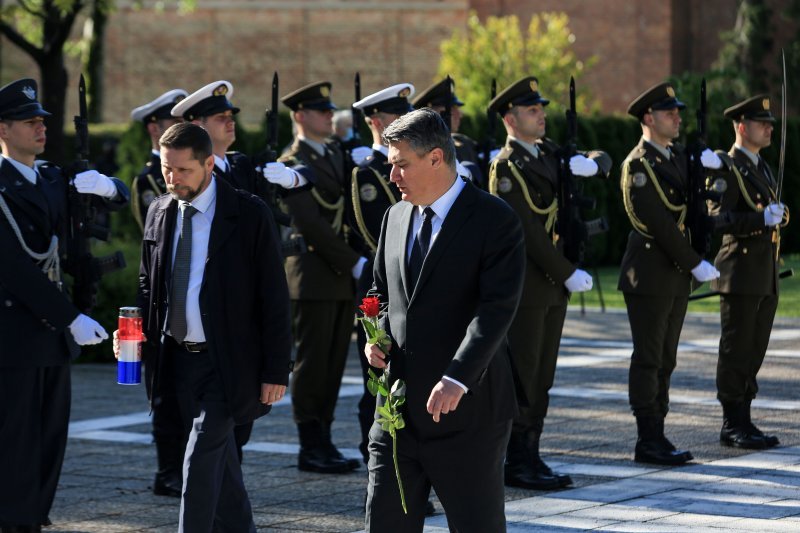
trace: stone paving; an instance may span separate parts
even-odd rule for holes
[[[673,376],[667,434],[678,446],[692,450],[696,460],[686,467],[664,468],[635,463],[631,460],[636,431],[627,403],[627,369],[631,349],[625,313],[588,311],[585,316],[569,311],[550,408],[541,447],[548,464],[573,477],[573,487],[555,492],[506,489],[508,531],[693,531],[800,531],[800,320],[778,320],[759,380],[761,389],[752,414],[762,428],[781,437],[781,448],[757,453],[721,447],[718,442],[721,411],[715,399],[714,380],[719,323],[714,315],[691,315],[686,318],[677,370]],[[156,462],[143,386],[116,386],[114,365],[76,365],[73,369],[73,405],[67,453],[48,532],[96,532],[175,531],[179,500],[152,495],[150,487]],[[353,532],[362,530],[366,475],[364,468],[347,475],[325,475],[301,472],[296,469],[297,436],[287,399],[256,423],[242,466],[259,531]],[[333,432],[334,440],[347,456],[357,457],[358,430],[355,412],[361,389],[357,356],[353,347],[342,387]],[[448,531],[443,511],[436,498],[437,515],[427,520],[425,532]]]

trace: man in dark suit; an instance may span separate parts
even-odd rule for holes
[[[102,326],[83,313],[71,303],[62,283],[62,269],[68,225],[67,198],[68,177],[55,165],[35,158],[44,151],[46,138],[44,118],[49,115],[37,101],[37,83],[32,79],[20,79],[0,89],[0,245],[3,255],[0,265],[0,473],[0,528],[3,533],[39,532],[42,525],[49,525],[48,515],[54,498],[66,446],[71,394],[69,361],[78,355],[78,345],[96,344],[108,337]],[[91,170],[76,175],[74,182],[77,192],[90,194],[94,207],[105,210],[122,208],[128,201],[128,190],[120,181]]]
[[[680,111],[686,107],[677,97],[672,86],[664,82],[648,89],[630,104],[627,112],[639,120],[642,130],[642,139],[623,162],[621,184],[624,205],[633,229],[630,233],[622,261],[618,287],[624,294],[632,336],[633,346],[629,376],[629,402],[637,423],[638,437],[635,448],[635,461],[679,466],[694,458],[689,451],[679,450],[664,436],[664,421],[669,409],[669,388],[671,375],[676,365],[677,349],[693,278],[700,283],[718,278],[720,273],[691,247],[689,232],[684,223],[687,216],[688,164],[685,149],[673,141],[679,134],[681,120]],[[703,165],[716,166],[719,159],[707,148],[702,155]]]
[[[392,437],[376,422],[371,430],[366,529],[371,532],[422,531],[426,500],[433,486],[453,528],[460,532],[505,532],[503,473],[503,459],[512,419],[517,411],[506,333],[519,303],[525,264],[522,229],[518,218],[506,203],[457,178],[454,145],[442,118],[432,109],[421,109],[398,118],[384,132],[393,166],[391,177],[405,201],[395,204],[385,215],[375,260],[375,289],[387,309],[383,324],[393,343],[387,355],[370,343],[364,351],[372,367],[388,368],[390,382],[402,379],[406,382],[406,401],[402,410],[407,426],[397,432],[397,452],[409,513],[403,514],[393,462]]]
[[[271,405],[283,397],[290,373],[291,339],[288,296],[274,220],[265,204],[253,195],[235,189],[213,175],[214,161],[210,139],[204,128],[184,122],[168,129],[160,140],[162,169],[170,195],[161,196],[151,204],[145,226],[140,270],[138,302],[143,311],[143,322],[147,340],[142,353],[154,368],[151,401],[165,388],[175,388],[184,420],[193,421],[184,457],[180,531],[256,531],[236,451],[234,426],[249,423],[268,412]]]
[[[717,396],[723,407],[723,424],[720,435],[721,445],[751,449],[760,449],[777,446],[779,442],[776,436],[765,434],[751,422],[750,406],[758,391],[757,375],[764,359],[779,299],[778,264],[780,244],[780,229],[785,219],[788,224],[788,212],[776,196],[777,183],[769,167],[759,154],[760,150],[770,145],[775,119],[770,112],[769,97],[763,94],[745,100],[725,110],[724,116],[732,120],[736,139],[728,154],[720,153],[728,172],[724,176],[727,185],[721,198],[711,204],[710,209],[716,228],[722,235],[722,243],[714,263],[722,275],[711,286],[720,292],[721,334],[717,372]]]
[[[151,152],[148,160],[144,167],[137,176],[133,178],[131,189],[131,206],[135,220],[142,230],[148,207],[156,197],[164,193],[166,187],[160,168],[160,157],[158,139],[168,128],[182,119],[171,116],[171,109],[179,102],[186,97],[188,93],[181,89],[174,89],[166,92],[150,102],[131,110],[131,119],[138,122],[142,122],[151,144]]]
[[[526,275],[520,306],[508,333],[510,349],[525,397],[513,426],[506,457],[505,472],[505,485],[540,490],[551,490],[567,486],[572,483],[569,475],[554,473],[540,457],[539,444],[549,404],[549,392],[554,382],[559,346],[570,293],[591,290],[592,278],[588,273],[572,264],[564,255],[563,239],[559,239],[557,223],[560,188],[561,147],[545,136],[548,99],[541,97],[537,78],[529,76],[515,82],[490,101],[489,109],[499,114],[508,133],[507,143],[490,167],[489,191],[505,200],[520,217],[525,235],[526,257]],[[569,161],[570,171],[576,176],[607,176],[611,166],[611,158],[600,150],[587,154],[574,154]]]
[[[297,129],[297,138],[280,160],[298,171],[306,181],[303,186],[283,192],[282,202],[291,218],[295,232],[303,236],[308,246],[307,253],[287,258],[285,267],[293,310],[294,329],[297,342],[296,363],[292,379],[292,406],[300,441],[298,464],[300,470],[324,473],[346,473],[359,467],[359,460],[345,458],[332,442],[331,428],[353,327],[355,282],[360,276],[367,259],[349,246],[346,239],[345,202],[352,163],[336,142],[328,139],[332,133],[332,118],[335,107],[330,98],[331,83],[316,82],[296,90],[280,99],[292,110],[292,117]]]

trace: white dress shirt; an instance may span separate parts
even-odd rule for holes
[[[199,294],[204,274],[204,270],[207,257],[209,240],[213,218],[215,213],[216,197],[217,188],[214,176],[204,191],[191,201],[190,205],[199,211],[192,216],[192,243],[189,279],[186,302],[187,333],[184,340],[188,342],[205,342],[206,339],[201,319],[201,314],[199,304]],[[172,263],[174,267],[175,257],[182,224],[183,211],[180,205],[188,202],[179,201],[179,207],[173,236],[172,253]]]
[[[38,173],[35,168],[30,167],[12,158],[0,155],[4,159],[13,165],[20,173],[23,177],[33,185],[36,185],[38,176]]]
[[[758,166],[759,162],[759,155],[755,154],[749,150],[737,144],[734,144],[734,147],[744,153],[750,160],[754,166]]]
[[[220,157],[214,153],[214,158],[216,167],[220,169],[224,172],[229,172],[230,166],[227,160],[227,157]]]
[[[412,232],[408,238],[406,262],[410,259],[411,253],[415,238],[421,227],[422,223],[422,218],[424,210],[429,207],[433,210],[434,214],[431,221],[431,239],[428,251],[429,254],[442,227],[443,222],[459,195],[467,183],[457,176],[453,185],[441,196],[429,206],[419,205],[414,209],[412,217]],[[444,374],[443,378],[457,385],[467,394],[468,388],[462,383]]]
[[[380,144],[372,144],[372,149],[381,153],[388,158],[388,147],[384,145]]]

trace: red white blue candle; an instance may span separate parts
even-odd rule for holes
[[[118,369],[118,384],[133,385],[141,383],[141,357],[140,344],[143,340],[141,310],[137,307],[122,307],[119,312],[118,331],[119,346]]]

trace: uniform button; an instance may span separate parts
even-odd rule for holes
[[[309,245],[308,244],[307,249],[309,252],[313,252],[314,251],[314,247],[313,245]]]
[[[12,301],[7,299],[4,303],[6,307],[11,307],[12,305]]]
[[[747,254],[748,252],[747,248],[745,247],[742,252],[743,254]]]
[[[649,243],[645,243],[645,247],[646,249],[650,249],[651,248],[651,244]]]
[[[53,326],[50,326],[50,330],[52,331],[56,331],[57,328]]]

